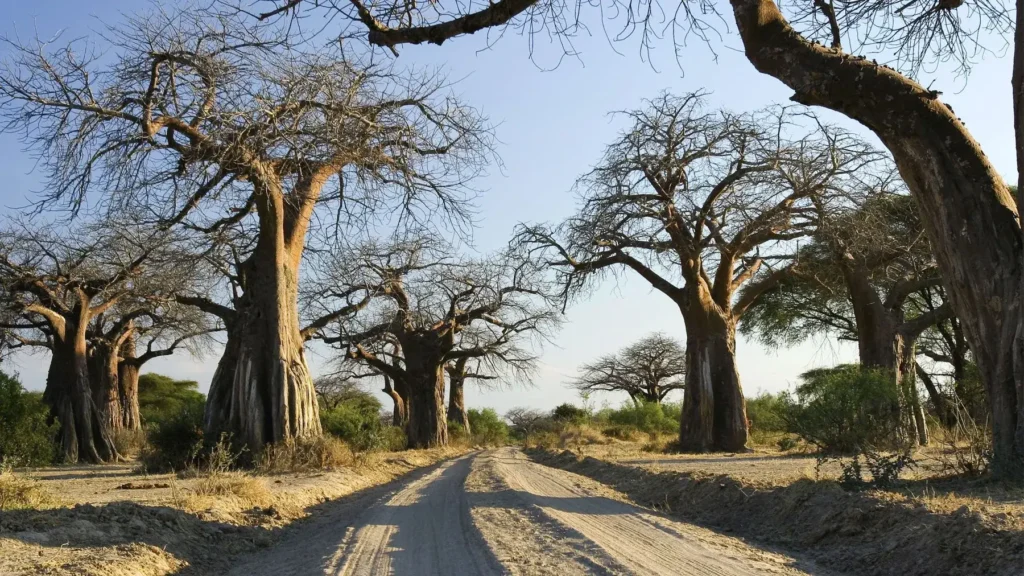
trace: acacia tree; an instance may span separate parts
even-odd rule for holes
[[[10,57],[0,72],[0,108],[8,130],[22,133],[24,141],[40,153],[55,200],[77,203],[93,192],[171,225],[189,222],[208,231],[250,216],[256,221],[252,248],[237,267],[240,292],[234,299],[228,346],[210,388],[206,427],[229,433],[255,450],[267,442],[320,434],[315,395],[304,356],[297,302],[299,267],[317,206],[334,201],[334,211],[323,211],[326,219],[357,206],[371,211],[394,199],[409,213],[441,207],[457,213],[466,181],[478,171],[489,148],[487,132],[477,114],[446,94],[446,80],[434,71],[405,73],[352,59],[339,49],[303,43],[279,29],[200,8],[175,12],[153,12],[107,31],[103,60],[89,47],[76,42],[54,51],[46,43],[25,46],[8,41]]]
[[[684,390],[684,379],[686,368],[686,355],[682,346],[674,339],[660,333],[654,333],[634,343],[617,353],[601,357],[594,362],[583,365],[580,369],[581,375],[572,381],[571,386],[582,392],[626,392],[634,403],[642,402],[659,403],[673,390]]]
[[[480,359],[521,369],[532,361],[522,344],[530,338],[547,333],[557,322],[544,278],[534,264],[507,252],[483,261],[455,260],[440,240],[427,237],[385,245],[370,243],[336,262],[327,274],[340,286],[372,286],[373,303],[359,311],[353,319],[324,328],[320,336],[323,341],[344,348],[348,357],[365,363],[403,387],[407,394],[403,399],[407,421],[406,430],[410,447],[429,447],[447,444],[446,412],[444,403],[445,367],[462,359]],[[399,346],[382,346],[391,340]],[[387,357],[378,353],[386,349]]]
[[[94,397],[90,375],[88,333],[92,322],[121,303],[140,294],[156,297],[146,279],[150,269],[180,265],[172,255],[161,253],[166,245],[161,234],[133,228],[125,223],[100,223],[59,234],[45,227],[24,225],[13,227],[0,234],[0,279],[8,308],[26,321],[15,329],[29,329],[40,336],[21,337],[20,343],[45,345],[52,354],[43,398],[60,424],[60,440],[65,461],[76,462],[80,458],[93,462],[111,461],[119,457],[112,441],[108,404],[104,401],[112,391],[103,388]],[[116,400],[116,386],[112,393]]]
[[[922,332],[951,317],[951,306],[942,302],[925,310],[923,299],[927,290],[936,288],[941,280],[928,242],[924,235],[913,199],[884,189],[855,199],[852,206],[819,207],[820,221],[811,243],[802,247],[798,256],[800,266],[771,291],[764,293],[744,319],[742,329],[747,334],[756,334],[768,345],[795,343],[817,333],[831,334],[843,339],[857,342],[861,365],[880,369],[893,375],[904,402],[903,412],[911,417],[919,443],[926,444],[928,439],[923,413],[916,389],[917,341]],[[943,410],[942,398],[929,388],[938,410]]]
[[[679,97],[664,95],[648,103],[645,108],[627,113],[632,125],[607,149],[597,168],[579,180],[583,203],[577,215],[557,227],[527,226],[520,230],[515,242],[550,255],[549,264],[559,270],[567,297],[579,292],[605,271],[630,270],[678,305],[686,328],[686,383],[680,447],[693,451],[743,449],[747,439],[745,404],[735,361],[735,323],[758,298],[789,272],[788,242],[811,233],[816,223],[815,200],[836,192],[850,175],[876,161],[877,155],[857,139],[827,127],[800,138],[786,137],[788,117],[783,109],[745,115],[705,110],[700,93]],[[736,293],[746,285],[742,297]]]
[[[759,72],[773,76],[794,90],[792,101],[829,108],[858,121],[877,135],[893,155],[903,178],[921,208],[923,225],[934,249],[952,307],[962,322],[972,349],[978,350],[977,363],[991,409],[995,475],[1024,479],[1024,250],[1017,206],[1024,203],[1024,0],[910,0],[901,3],[882,0],[839,0],[778,3],[773,0],[729,0],[747,58]],[[570,52],[572,35],[587,29],[579,20],[593,2],[564,3],[547,0],[502,0],[487,4],[386,0],[369,4],[356,0],[345,3],[278,0],[260,17],[265,19],[322,6],[339,12],[374,45],[392,50],[403,44],[440,44],[456,36],[512,28],[527,34],[545,33],[557,38]],[[974,57],[986,53],[986,34],[1000,38],[1014,34],[1012,89],[1019,189],[1014,196],[953,110],[939,99],[941,92],[919,84],[909,76],[923,63],[953,60],[965,71]],[[668,8],[653,0],[626,0],[613,4],[620,9],[600,14],[616,14],[624,22],[622,38],[639,30],[643,47],[649,47],[661,30],[671,30],[673,39],[693,37],[711,39],[720,12],[711,0],[684,0]],[[844,37],[858,48],[894,53],[907,74],[844,50]],[[667,28],[657,17],[671,13]],[[779,4],[798,27],[792,25]]]

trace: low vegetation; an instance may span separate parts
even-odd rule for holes
[[[58,426],[56,422],[48,422],[49,410],[43,402],[41,394],[26,392],[17,378],[0,371],[0,465],[15,466],[37,466],[51,464],[57,456],[57,447],[55,442]]]

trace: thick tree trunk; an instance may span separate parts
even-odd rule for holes
[[[747,443],[747,423],[744,400],[735,358],[735,323],[719,314],[706,299],[691,298],[682,308],[687,332],[686,356],[687,360],[683,411],[680,426],[680,449],[687,452],[702,452],[710,450],[729,451],[742,451]]]
[[[51,414],[60,424],[59,438],[64,462],[73,463],[83,460],[95,463],[117,460],[118,456],[109,428],[105,424],[104,415],[98,408],[91,391],[84,329],[78,331],[69,321],[65,338],[55,338],[44,394],[44,400],[50,408]]]
[[[456,422],[461,425],[467,435],[472,434],[464,399],[464,391],[465,375],[456,375],[449,371],[449,400],[447,412],[447,420],[451,422]]]
[[[938,100],[938,95],[892,70],[842,52],[809,43],[789,26],[772,0],[731,0],[747,56],[757,69],[780,80],[795,90],[794,101],[827,107],[855,119],[876,133],[893,155],[903,179],[917,201],[925,228],[941,269],[952,306],[963,323],[989,396],[994,442],[994,471],[999,475],[1024,479],[1024,433],[1017,427],[1024,399],[1018,399],[1017,369],[1024,370],[1019,338],[1021,275],[1024,257],[1015,200],[980,148],[949,107]]]
[[[230,434],[233,442],[246,446],[255,454],[266,444],[294,438],[319,436],[321,432],[316,395],[305,360],[297,307],[298,259],[273,234],[262,237],[249,260],[244,264],[245,292],[235,303],[235,315],[228,330],[228,342],[211,384],[205,415],[206,434],[214,439],[222,433]]]
[[[121,424],[124,429],[131,430],[141,430],[141,420],[138,395],[138,384],[140,367],[136,360],[136,345],[134,335],[129,335],[122,344],[119,356],[121,360],[118,365],[118,382],[121,411]]]
[[[94,400],[103,420],[104,425],[108,427],[111,432],[117,432],[123,428],[121,399],[119,392],[119,385],[118,354],[106,342],[98,342],[90,348],[88,359],[89,363],[89,376]]]
[[[428,362],[422,369],[409,371],[409,394],[406,407],[408,416],[406,430],[409,448],[429,448],[445,446],[448,442],[448,434],[444,401],[444,375],[443,366],[439,361],[431,370]],[[407,366],[410,366],[409,359],[407,354]]]

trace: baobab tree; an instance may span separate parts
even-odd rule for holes
[[[686,368],[686,356],[684,348],[674,339],[659,332],[645,337],[614,354],[603,356],[593,362],[585,364],[580,368],[580,375],[571,382],[572,387],[582,392],[626,392],[634,403],[644,402],[659,403],[672,391],[684,389],[684,379]]]
[[[121,303],[151,287],[145,278],[151,268],[180,265],[176,253],[164,253],[167,244],[162,233],[132,227],[124,222],[113,224],[103,222],[88,226],[83,225],[61,233],[37,224],[16,224],[0,233],[0,275],[6,307],[27,321],[26,327],[40,334],[32,342],[44,344],[52,352],[43,399],[60,425],[60,440],[64,461],[75,462],[82,459],[92,462],[110,461],[119,458],[112,439],[111,419],[105,402],[97,403],[96,397],[106,398],[111,391],[104,389],[94,396],[90,377],[88,333],[92,322]],[[157,293],[147,291],[147,296],[158,298]]]
[[[762,293],[776,284],[792,267],[789,243],[814,231],[817,219],[814,202],[840,190],[844,182],[880,157],[853,136],[820,124],[817,130],[795,137],[788,135],[786,110],[770,110],[744,116],[705,109],[701,93],[676,97],[666,94],[646,103],[644,108],[625,113],[631,124],[607,150],[596,168],[578,181],[583,202],[577,214],[558,226],[524,226],[514,241],[528,250],[542,251],[559,272],[566,298],[579,293],[608,272],[626,270],[636,274],[679,306],[686,329],[686,382],[680,446],[688,451],[741,450],[747,442],[747,426],[743,395],[735,360],[735,324]]]
[[[862,366],[881,369],[891,374],[905,404],[902,408],[922,444],[927,443],[927,429],[916,389],[917,340],[924,331],[951,317],[952,311],[947,302],[924,310],[923,291],[938,287],[941,281],[932,251],[923,230],[912,197],[889,190],[875,191],[856,197],[852,206],[819,207],[819,223],[811,243],[801,247],[798,256],[800,264],[782,283],[764,294],[744,318],[742,328],[745,333],[758,335],[767,345],[795,343],[815,334],[827,334],[857,343]],[[941,397],[930,390],[939,410],[943,409]]]
[[[344,349],[349,357],[365,363],[405,388],[406,430],[410,447],[430,447],[447,444],[447,426],[444,399],[446,366],[465,358],[506,364],[516,369],[529,365],[532,357],[522,344],[532,338],[544,337],[558,322],[543,274],[532,262],[507,252],[479,261],[456,259],[443,241],[427,236],[385,244],[369,243],[334,264],[328,272],[339,286],[372,286],[373,304],[359,311],[354,318],[324,328],[321,339]],[[397,342],[398,346],[380,346],[386,340]],[[391,356],[380,356],[379,350],[385,349]]]
[[[149,361],[172,354],[185,346],[194,357],[200,355],[209,345],[209,335],[220,329],[210,323],[208,317],[196,309],[176,302],[176,295],[186,289],[194,289],[197,266],[178,266],[164,265],[161,269],[147,274],[144,279],[146,284],[159,290],[142,291],[141,283],[133,284],[133,294],[91,321],[87,335],[90,364],[90,377],[96,401],[100,404],[112,430],[141,430],[138,393],[138,380],[141,368]],[[142,354],[138,350],[140,344],[145,345]]]
[[[995,475],[1024,479],[1024,283],[1024,249],[1017,209],[1024,199],[1024,0],[1014,3],[995,0],[824,1],[779,3],[774,0],[729,0],[746,57],[758,71],[778,79],[794,91],[793,102],[832,109],[864,125],[878,136],[895,158],[899,171],[922,211],[922,221],[936,255],[950,303],[964,327],[971,348],[978,351],[977,365],[988,396],[993,433]],[[396,52],[404,44],[440,44],[460,35],[511,29],[527,34],[550,34],[570,51],[572,35],[589,29],[579,21],[593,3],[556,3],[543,0],[506,0],[485,4],[445,2],[419,3],[408,0],[377,2],[322,3],[305,0],[278,0],[260,18],[269,19],[312,9],[338,10],[352,26],[344,34],[364,36],[369,44]],[[941,92],[917,83],[910,76],[922,62],[954,61],[965,72],[974,57],[987,53],[986,39],[1003,40],[1014,34],[1012,87],[1019,187],[1014,195],[951,107],[940,101]],[[622,38],[638,33],[645,48],[666,29],[673,30],[673,38],[711,38],[720,12],[711,0],[682,0],[668,7],[646,0],[628,0],[599,15],[623,18]],[[847,51],[843,38],[856,48],[894,54],[906,73]],[[671,13],[667,26],[658,17]]]
[[[186,224],[206,231],[250,217],[255,222],[252,248],[238,265],[240,293],[234,298],[229,329],[235,337],[220,363],[210,388],[207,426],[231,433],[236,441],[258,450],[264,443],[320,434],[315,395],[306,364],[297,305],[299,270],[314,214],[334,222],[352,210],[372,211],[396,204],[408,217],[434,211],[439,205],[451,215],[464,204],[467,181],[480,171],[490,149],[489,133],[479,115],[448,94],[448,82],[435,71],[402,71],[355,59],[340,49],[299,41],[275,25],[254,25],[249,19],[198,7],[169,12],[154,11],[109,29],[98,52],[82,40],[54,50],[52,42],[23,45],[9,40],[7,62],[0,72],[0,110],[7,131],[16,132],[41,156],[51,200],[79,204],[90,193],[104,197],[109,204],[151,216],[166,226]]]

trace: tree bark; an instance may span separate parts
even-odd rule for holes
[[[431,370],[428,363],[422,370],[409,370],[410,387],[407,405],[408,421],[406,427],[409,447],[420,449],[446,446],[448,442],[448,434],[444,400],[444,379],[443,364],[439,361]],[[407,366],[411,365],[407,355]]]
[[[451,422],[456,422],[461,425],[468,436],[472,433],[464,399],[464,394],[465,374],[459,375],[452,371],[449,371],[449,400],[447,412],[447,420]]]
[[[956,418],[948,398],[940,392],[931,377],[920,365],[915,362],[915,372],[917,376],[922,382],[936,410],[937,416],[944,426],[948,428],[954,426],[956,422]]]
[[[980,148],[949,107],[938,100],[937,95],[896,72],[866,60],[808,42],[790,27],[772,0],[731,0],[747,57],[759,71],[779,79],[795,91],[794,101],[830,108],[864,124],[878,136],[894,156],[899,171],[918,204],[927,235],[932,243],[954,310],[963,323],[989,396],[994,442],[994,472],[1000,476],[1024,478],[1024,434],[1017,425],[1024,407],[1018,397],[1017,369],[1024,369],[1019,331],[1023,260],[1024,256],[1015,200]]]
[[[735,322],[719,312],[709,296],[702,298],[699,290],[687,289],[698,294],[689,298],[681,308],[687,332],[686,357],[687,361],[683,411],[680,426],[680,449],[687,452],[724,451],[743,451],[747,441],[747,424],[744,399],[735,357]]]
[[[55,335],[52,350],[52,357],[43,398],[60,425],[59,435],[63,459],[67,463],[74,463],[80,460],[96,463],[116,460],[118,456],[109,428],[105,424],[103,413],[99,410],[91,392],[85,334],[85,312],[80,308],[75,310],[78,317],[66,322],[61,334]]]
[[[100,341],[93,344],[90,348],[88,356],[90,382],[94,400],[103,420],[104,425],[108,427],[111,432],[116,432],[123,428],[121,399],[119,389],[118,355],[116,350],[112,350],[108,343]]]
[[[120,397],[121,415],[121,423],[124,429],[131,430],[140,430],[142,425],[139,406],[138,391],[138,384],[140,367],[136,361],[136,342],[134,334],[130,334],[121,345],[119,356],[121,360],[118,365],[118,384]]]
[[[228,328],[228,342],[211,384],[205,417],[206,433],[213,439],[224,433],[230,434],[233,441],[256,453],[266,444],[296,438],[319,436],[321,432],[315,391],[305,360],[297,307],[298,268],[302,248],[287,247],[281,234],[266,233],[264,223],[254,254],[242,265],[246,292],[235,301],[235,314]]]

